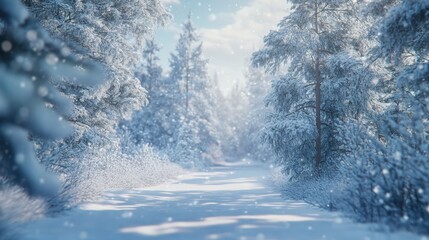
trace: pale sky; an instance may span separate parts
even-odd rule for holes
[[[225,92],[232,88],[237,81],[244,82],[244,74],[249,64],[251,54],[262,46],[263,37],[271,30],[275,29],[280,20],[288,14],[288,5],[286,0],[184,0],[160,0],[170,9],[174,19],[165,27],[159,30],[156,35],[156,40],[162,47],[160,55],[161,62],[165,70],[169,69],[169,61],[170,53],[174,51],[181,29],[181,23],[185,21],[190,11],[192,14],[192,20],[203,42],[203,49],[205,58],[209,59],[209,72],[212,77],[217,71],[220,86]]]

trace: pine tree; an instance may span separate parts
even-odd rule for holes
[[[174,81],[179,83],[180,89],[179,89],[183,99],[181,101],[184,105],[181,118],[185,117],[184,115],[188,114],[189,108],[190,95],[193,91],[191,84],[194,79],[200,77],[197,72],[201,66],[195,65],[199,63],[193,62],[193,60],[197,57],[198,51],[198,47],[201,51],[201,43],[199,42],[199,38],[196,32],[195,28],[192,24],[190,14],[187,21],[183,23],[182,28],[182,32],[178,41],[176,48],[176,53],[171,54],[170,65],[171,69],[170,78]]]
[[[143,62],[140,68],[142,72],[137,73],[139,79],[143,87],[147,90],[149,94],[149,99],[152,94],[156,94],[156,92],[159,88],[159,82],[162,77],[162,69],[159,64],[159,59],[158,55],[160,50],[160,48],[153,39],[146,40],[145,50],[144,48],[143,53]]]
[[[279,29],[270,33],[265,39],[265,47],[253,55],[253,64],[257,67],[264,67],[273,73],[286,64],[290,64],[288,73],[273,83],[273,89],[267,98],[268,104],[272,106],[274,112],[269,118],[264,137],[277,153],[279,160],[285,167],[285,172],[291,173],[293,178],[303,178],[324,172],[335,172],[337,159],[341,152],[340,143],[336,137],[339,123],[349,118],[356,118],[365,111],[367,88],[371,75],[365,67],[361,59],[361,47],[355,37],[359,33],[354,20],[354,11],[355,3],[348,1],[336,1],[314,0],[300,1],[292,0],[292,12],[279,23]]]
[[[147,40],[145,48],[143,52],[143,63],[137,74],[143,87],[148,90],[149,104],[142,109],[135,112],[131,121],[124,123],[135,144],[147,143],[162,149],[169,147],[169,140],[172,136],[169,132],[173,130],[168,128],[170,120],[168,117],[168,105],[165,104],[169,93],[164,84],[164,80],[162,74],[162,69],[158,62],[159,60],[158,54],[160,49],[154,40]]]
[[[194,156],[187,156],[194,162],[203,162],[213,160],[210,156],[210,152],[213,145],[218,145],[218,142],[215,130],[215,122],[217,118],[214,106],[215,101],[214,94],[215,88],[207,74],[207,61],[202,56],[202,44],[189,16],[188,20],[182,25],[182,32],[176,47],[176,52],[171,55],[170,63],[171,67],[170,80],[172,82],[178,83],[179,87],[180,98],[175,100],[180,103],[176,108],[177,112],[180,133],[185,133],[194,132],[195,134],[192,138],[197,149]],[[176,134],[174,140],[178,147],[181,141],[190,141],[184,137],[188,134]],[[188,130],[191,126],[198,128],[193,131]]]
[[[0,175],[6,178],[6,184],[12,182],[21,186],[31,195],[46,197],[53,197],[58,194],[59,184],[55,177],[46,171],[35,155],[33,142],[29,139],[40,138],[46,141],[63,137],[71,133],[71,127],[62,119],[70,114],[71,103],[55,89],[51,83],[61,83],[64,78],[74,79],[75,84],[95,85],[102,80],[98,77],[100,68],[86,61],[79,60],[69,52],[67,47],[52,39],[30,16],[26,8],[18,0],[0,0],[0,7],[0,159]]]

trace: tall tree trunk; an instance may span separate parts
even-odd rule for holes
[[[146,70],[147,68],[147,76],[151,76],[151,73],[149,71],[152,69],[154,69],[154,57],[151,53],[150,56],[148,58],[148,64]],[[150,79],[146,80],[148,81],[148,86],[147,93],[149,97],[152,93],[152,85],[154,84],[151,82],[156,80],[154,79]]]
[[[316,150],[315,163],[317,173],[320,169],[320,165],[322,157],[321,140],[322,135],[321,122],[321,80],[322,82],[321,76],[321,72],[320,68],[321,62],[320,49],[319,42],[316,50],[315,73],[315,95],[316,123],[317,132],[316,141]],[[319,10],[318,5],[318,1],[316,1],[315,6],[315,31],[317,35],[319,35],[318,20],[318,12]]]
[[[315,158],[316,166],[316,171],[320,171],[320,165],[322,156],[321,149],[321,138],[322,134],[321,123],[321,82],[320,61],[320,52],[321,51],[317,50],[316,63],[316,76],[315,95],[316,99],[315,103],[316,115],[316,126],[317,130],[316,145],[316,160]]]
[[[189,98],[189,70],[190,66],[189,65],[190,58],[187,53],[185,61],[186,66],[185,67],[185,81],[186,91],[185,95],[186,103],[186,114],[188,114]]]

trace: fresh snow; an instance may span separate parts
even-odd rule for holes
[[[411,240],[420,238],[409,233],[396,233],[390,234],[378,232],[371,226],[354,223],[334,213],[325,211],[300,201],[284,200],[280,193],[268,186],[266,180],[270,174],[270,170],[258,165],[240,165],[236,166],[222,166],[212,167],[210,171],[189,173],[170,183],[146,188],[107,192],[97,201],[85,203],[79,207],[60,216],[28,223],[23,226],[21,239],[43,240],[56,239],[101,239],[105,240],[132,239],[297,239],[309,240],[324,239],[386,239]]]

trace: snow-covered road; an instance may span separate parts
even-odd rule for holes
[[[27,224],[23,229],[22,239],[56,240],[97,239],[103,240],[136,239],[181,239],[188,240],[211,239],[277,239],[281,240],[304,239],[312,240],[321,239],[369,239],[421,239],[417,236],[405,233],[398,233],[390,235],[371,231],[368,226],[352,223],[341,218],[336,214],[324,211],[299,201],[284,201],[279,193],[264,184],[264,179],[269,175],[269,171],[259,166],[231,166],[213,167],[211,171],[191,173],[181,177],[175,181],[160,186],[105,193],[99,201],[84,204],[60,217],[41,220]]]

